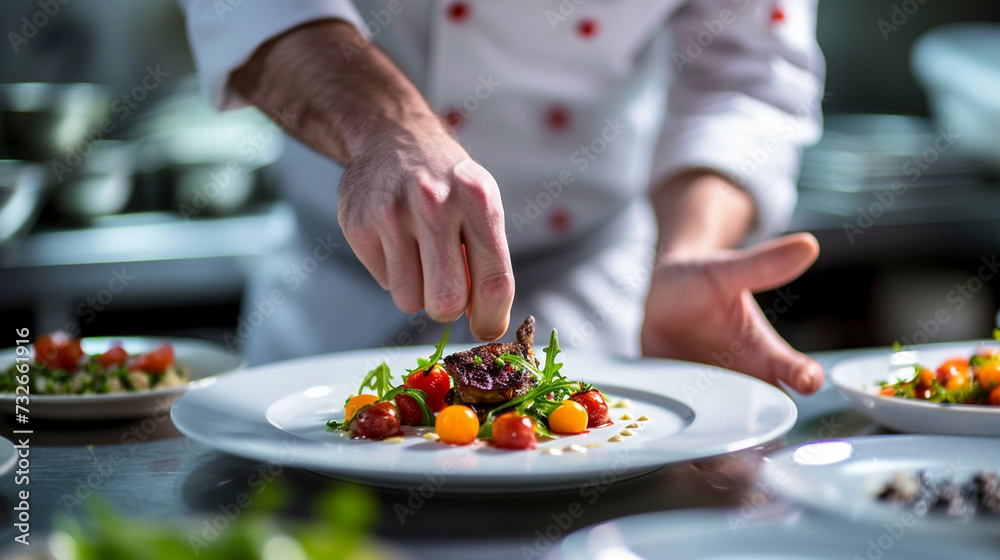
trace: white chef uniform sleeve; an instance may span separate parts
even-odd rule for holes
[[[786,227],[796,204],[796,182],[803,144],[814,142],[821,132],[824,62],[815,38],[816,0],[691,0],[668,21],[673,37],[671,56],[672,75],[667,115],[654,156],[652,174],[654,186],[667,177],[691,168],[709,168],[724,175],[748,191],[756,201],[757,225],[748,242],[777,233]]]
[[[239,2],[231,0],[178,0],[186,15],[187,31],[202,86],[208,93],[214,105],[221,109],[231,109],[248,105],[228,85],[230,74],[244,64],[261,44],[294,27],[310,21],[333,18],[349,22],[366,36],[366,25],[350,0],[243,0]]]

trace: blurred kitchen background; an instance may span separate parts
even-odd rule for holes
[[[49,0],[3,0],[0,15],[6,43],[0,47],[0,97],[0,325],[5,333],[27,324],[37,333],[62,329],[79,336],[146,334],[189,336],[218,340],[234,330],[249,266],[292,232],[292,214],[277,199],[267,166],[279,156],[282,140],[268,120],[252,109],[218,115],[199,94],[180,12],[172,0]],[[908,343],[939,342],[989,336],[996,317],[1000,277],[995,272],[1000,230],[1000,5],[979,0],[821,0],[818,36],[828,63],[825,138],[806,154],[793,229],[810,231],[819,238],[823,252],[816,266],[788,288],[758,296],[764,310],[782,335],[804,351]],[[66,85],[79,81],[101,86]]]

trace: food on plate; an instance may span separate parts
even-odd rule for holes
[[[969,518],[979,513],[1000,514],[1000,479],[996,471],[982,471],[962,484],[949,479],[934,481],[927,472],[897,472],[893,479],[886,484],[877,496],[879,500],[911,508],[921,515],[932,510],[939,510],[952,517]]]
[[[602,393],[594,388],[588,391],[580,392],[572,396],[571,400],[575,401],[580,404],[586,409],[588,416],[588,421],[587,428],[598,428],[611,424],[609,413],[609,406]],[[624,415],[621,419],[626,419]]]
[[[478,416],[471,408],[460,405],[451,405],[442,410],[437,416],[435,423],[435,431],[441,443],[456,445],[468,445],[477,439],[480,427]]]
[[[575,434],[584,432],[587,428],[588,422],[588,414],[586,409],[582,405],[572,399],[561,402],[559,407],[552,411],[549,416],[549,426],[552,431],[561,434]]]
[[[392,402],[380,401],[362,407],[352,416],[349,422],[351,433],[359,439],[367,439],[382,440],[387,438],[401,435],[399,416],[398,411]]]
[[[491,410],[527,393],[537,381],[528,370],[500,358],[503,354],[513,355],[532,363],[534,362],[534,339],[535,325],[534,318],[530,316],[516,329],[516,343],[495,343],[479,346],[467,351],[456,353],[444,358],[444,367],[451,376],[455,385],[451,392],[452,403],[465,405],[475,410],[481,419]]]
[[[969,404],[1000,406],[1000,355],[995,348],[980,347],[970,358],[957,357],[946,360],[933,370],[921,365],[914,365],[914,375],[894,382],[886,381],[880,383],[879,395],[883,396],[919,399],[940,403]]]
[[[41,337],[35,342],[33,359],[28,365],[28,371],[19,370],[19,364],[12,364],[0,378],[0,392],[13,393],[20,386],[27,385],[31,394],[54,395],[74,395],[116,393],[149,390],[182,385],[190,381],[190,372],[186,367],[177,365],[173,348],[169,343],[165,343],[146,353],[131,355],[119,344],[112,344],[106,351],[88,356],[81,348],[81,341],[62,332],[55,332]]]
[[[560,351],[556,331],[552,330],[543,365],[536,359],[534,349],[535,320],[530,315],[516,331],[516,341],[512,343],[490,343],[442,357],[449,333],[448,327],[430,359],[419,360],[416,368],[408,371],[399,385],[394,382],[388,366],[384,362],[367,374],[356,394],[348,397],[343,419],[332,419],[327,422],[328,429],[350,434],[355,439],[395,441],[404,433],[401,426],[433,428],[433,432],[422,432],[422,438],[448,445],[467,445],[482,439],[501,449],[535,449],[538,437],[553,438],[580,433],[610,425],[609,406],[604,394],[588,384],[567,379],[561,372],[562,364],[555,361]]]
[[[427,405],[434,411],[440,411],[445,404],[446,397],[451,388],[451,380],[447,371],[439,364],[419,368],[405,377],[404,385],[422,391],[426,396]]]
[[[534,449],[536,444],[534,420],[513,410],[500,415],[494,422],[492,436],[494,442],[497,447],[508,449]]]

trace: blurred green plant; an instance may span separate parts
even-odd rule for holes
[[[92,499],[89,506],[90,518],[83,524],[72,518],[62,517],[56,523],[56,531],[49,540],[52,555],[58,560],[182,560],[186,559],[211,560],[373,560],[387,558],[368,536],[377,514],[377,504],[368,490],[358,486],[343,484],[319,496],[312,505],[312,515],[306,520],[282,520],[280,511],[288,501],[288,490],[276,481],[234,519],[206,538],[202,529],[206,524],[204,519],[165,520],[137,519],[119,514],[108,504],[98,499]]]

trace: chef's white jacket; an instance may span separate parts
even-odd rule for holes
[[[218,108],[235,108],[246,104],[228,85],[229,74],[244,63],[261,43],[299,24],[328,17],[347,21],[387,52],[449,124],[462,145],[497,179],[502,193],[517,286],[513,323],[532,312],[543,330],[559,327],[564,346],[635,354],[655,234],[645,196],[657,180],[689,168],[709,168],[729,177],[753,195],[757,210],[756,238],[773,234],[786,226],[795,203],[795,182],[802,145],[819,137],[823,60],[814,39],[816,0],[284,0],[280,1],[180,0],[187,14],[189,36],[203,84]],[[297,210],[301,233],[294,243],[265,263],[251,283],[237,338],[251,362],[350,348],[432,341],[440,331],[422,315],[402,315],[351,254],[336,223],[337,185],[342,168],[290,138],[278,169],[284,191]],[[283,297],[267,317],[253,311],[277,292]],[[336,56],[351,56],[355,47],[346,44]]]

